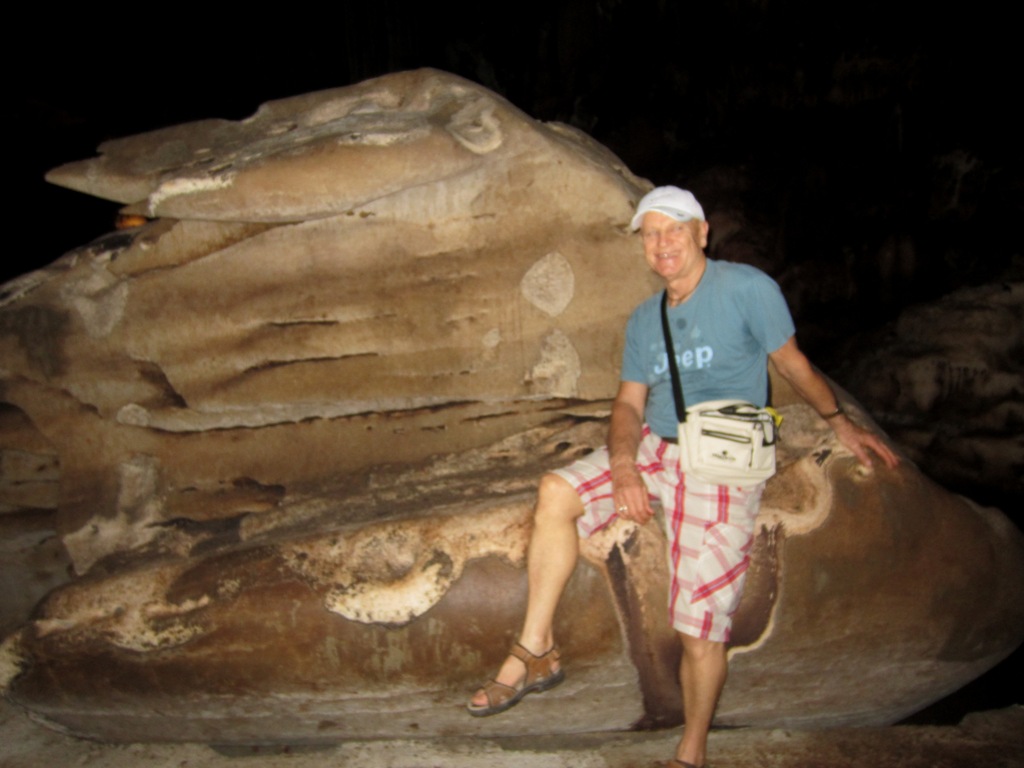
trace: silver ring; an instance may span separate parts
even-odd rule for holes
[[[624,505],[617,507],[617,512],[622,513],[627,512],[628,510],[628,506]]]

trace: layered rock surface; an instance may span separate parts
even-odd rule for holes
[[[571,669],[566,684],[498,718],[476,721],[460,710],[466,694],[500,662],[521,616],[525,594],[524,564],[533,489],[540,474],[600,444],[617,373],[624,318],[655,287],[626,228],[636,200],[648,188],[602,148],[568,127],[539,124],[477,85],[435,71],[418,71],[267,104],[245,122],[204,121],[107,143],[98,158],[55,170],[50,180],[121,202],[155,220],[102,239],[4,287],[1,325],[3,488],[7,514],[47,515],[78,576],[40,604],[32,620],[4,643],[1,661],[7,696],[71,731],[116,740],[329,741],[351,737],[587,731],[678,723],[677,643],[666,621],[663,538],[655,526],[615,525],[586,543],[557,627]],[[766,489],[748,588],[736,622],[731,679],[718,713],[729,725],[888,723],[944,695],[1006,656],[1024,637],[1024,543],[1004,518],[948,494],[907,464],[896,471],[862,469],[835,441],[828,427],[778,381],[775,398],[786,417],[779,474]]]

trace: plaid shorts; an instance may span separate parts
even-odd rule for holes
[[[719,642],[728,641],[733,613],[737,608],[750,558],[755,522],[764,483],[743,487],[714,485],[687,477],[678,469],[679,447],[656,436],[645,426],[637,460],[637,467],[644,479],[652,502],[660,502],[664,515],[671,578],[669,605],[672,626],[682,633]],[[584,513],[576,523],[581,537],[588,537],[617,519],[607,450],[602,448],[555,472],[571,484],[584,503]]]

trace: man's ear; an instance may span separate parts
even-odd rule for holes
[[[700,221],[700,231],[699,244],[702,249],[706,248],[708,244],[709,224],[705,221]]]

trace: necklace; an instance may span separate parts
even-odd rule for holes
[[[691,287],[677,296],[674,296],[670,286],[665,286],[668,294],[669,305],[673,307],[677,306],[690,298],[699,286],[706,271],[706,262],[702,266],[700,273]]]

